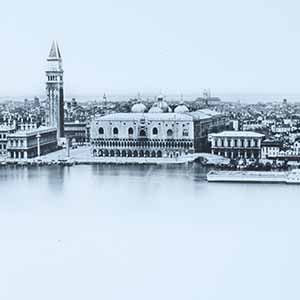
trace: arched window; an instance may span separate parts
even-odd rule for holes
[[[167,135],[168,137],[172,137],[173,135],[173,131],[170,129],[167,130]]]
[[[100,135],[103,135],[104,134],[104,130],[103,127],[100,127],[98,131]]]
[[[117,135],[119,131],[118,132],[118,128],[114,127],[116,128],[113,128],[113,134],[116,135]]]
[[[128,134],[131,135],[133,135],[133,128],[131,126],[128,130]]]
[[[155,126],[152,131],[153,135],[157,135],[158,134],[158,130]]]
[[[145,137],[146,135],[146,134],[145,130],[141,129],[143,130],[140,130],[140,136]]]

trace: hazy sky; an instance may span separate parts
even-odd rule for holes
[[[130,0],[40,1],[29,0],[25,1],[10,0],[1,2],[0,34],[1,38],[0,67],[0,96],[44,94],[44,74],[45,62],[52,39],[57,39],[60,46],[64,62],[66,94],[89,95],[87,94],[152,92],[177,93],[186,93],[201,92],[203,88],[210,88],[215,92],[300,93],[300,1],[256,0],[247,1],[235,0],[187,0],[183,1],[169,0]]]

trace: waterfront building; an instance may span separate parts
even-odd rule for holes
[[[270,158],[274,158],[278,157],[281,150],[283,146],[283,143],[280,141],[272,140],[268,139],[261,142],[261,158],[266,159]]]
[[[58,46],[57,42],[53,41],[47,60],[46,81],[47,103],[47,126],[57,128],[57,139],[64,137],[64,97],[63,80],[63,76],[62,59],[60,50]]]
[[[194,138],[193,117],[186,114],[168,113],[143,113],[136,112],[132,113],[120,113],[112,114],[96,118],[91,125],[91,134],[92,156],[111,156],[134,157],[177,157],[181,155],[194,152]]]
[[[32,158],[38,156],[57,150],[57,129],[49,127],[41,127],[37,129],[27,130],[20,130],[13,133],[7,135],[7,153],[9,158],[22,159]]]
[[[12,133],[15,132],[15,126],[4,125],[0,125],[0,157],[2,158],[7,156],[7,136]]]
[[[164,100],[160,95],[147,114],[146,111],[146,106],[139,101],[132,106],[131,113],[116,113],[96,118],[91,124],[91,134],[92,154],[95,156],[113,156],[164,157],[177,157],[189,153],[208,151],[208,133],[213,132],[217,132],[225,129],[225,119],[223,115],[208,109],[191,112],[182,102],[175,108],[174,113],[170,111],[170,107]]]
[[[230,158],[261,158],[261,143],[265,135],[259,133],[247,131],[222,131],[224,132],[210,134],[211,148],[211,153],[214,154],[219,155]]]

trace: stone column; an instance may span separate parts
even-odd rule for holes
[[[228,147],[228,139],[226,137],[224,140],[224,146],[225,148]]]
[[[70,138],[68,137],[66,137],[66,147],[67,157],[70,157]],[[97,147],[94,148],[97,150]],[[97,152],[98,154],[98,151]]]
[[[215,147],[215,138],[213,137],[211,142],[211,146],[212,148]]]
[[[41,153],[40,148],[40,139],[41,137],[39,133],[38,133],[36,137],[37,139],[37,155],[39,158]]]

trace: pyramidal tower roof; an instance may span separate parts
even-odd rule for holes
[[[59,60],[61,59],[61,55],[57,41],[53,41],[52,43],[48,57],[48,60]]]

